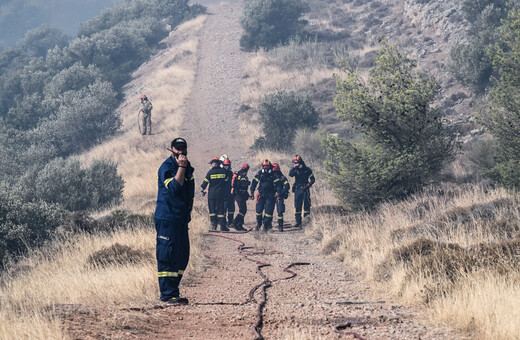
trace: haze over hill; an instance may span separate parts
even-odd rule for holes
[[[38,27],[42,25],[46,25],[60,29],[66,34],[70,36],[76,36],[79,24],[97,15],[104,9],[112,7],[118,0],[39,0],[35,1],[25,0],[3,0],[0,4],[0,42],[4,42],[7,45],[12,45],[24,36],[27,31]]]

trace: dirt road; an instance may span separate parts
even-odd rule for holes
[[[384,297],[374,298],[369,287],[359,282],[344,265],[322,255],[302,231],[290,229],[284,233],[208,234],[205,252],[207,263],[205,270],[190,276],[190,280],[184,280],[181,288],[184,295],[190,299],[190,305],[173,307],[160,304],[113,311],[109,315],[98,311],[93,320],[92,313],[74,313],[68,323],[70,334],[77,339],[105,338],[118,339],[254,339],[259,335],[252,331],[253,325],[260,325],[259,333],[266,339],[337,339],[341,338],[376,339],[446,339],[457,338],[437,329],[425,326],[418,320],[417,311],[393,304]],[[190,159],[199,172],[197,178],[204,176],[210,158],[227,152],[236,165],[247,159],[248,146],[241,146],[236,119],[242,83],[242,71],[247,55],[239,50],[241,1],[208,5],[209,15],[201,32],[196,80],[187,104],[182,131],[190,146]],[[291,273],[283,270],[294,263],[309,263],[294,266],[290,269],[297,275],[287,280]],[[259,274],[256,261],[269,264]],[[264,287],[266,296],[265,305],[262,304]],[[257,253],[247,258],[244,253]],[[243,244],[245,248],[242,252],[237,249]]]

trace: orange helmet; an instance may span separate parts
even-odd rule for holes
[[[216,163],[219,164],[220,162],[219,158],[217,157],[215,157],[211,159],[209,163],[210,164]]]
[[[243,163],[241,167],[241,169],[248,171],[250,167],[248,164],[249,163]]]
[[[144,94],[142,94],[140,98],[141,100],[146,99],[147,99],[147,96]]]
[[[272,165],[270,161],[266,159],[262,164],[262,168],[272,168]]]
[[[227,158],[223,160],[222,164],[225,165],[231,165],[231,160],[230,162],[229,158]]]
[[[280,171],[280,167],[278,163],[273,163],[272,166],[273,166],[272,170],[275,171]]]
[[[302,157],[298,155],[297,155],[293,158],[292,163],[296,164],[298,163],[302,163],[303,161]]]

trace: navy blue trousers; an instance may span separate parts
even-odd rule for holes
[[[263,219],[264,227],[271,227],[272,223],[273,215],[275,204],[275,198],[274,194],[268,195],[261,194],[258,199],[256,206],[256,214],[257,224],[261,224]],[[262,220],[262,215],[265,209],[265,213]]]
[[[227,214],[228,224],[232,224],[234,219],[235,207],[235,197],[231,194],[229,194],[225,199],[225,204],[224,208],[225,210],[225,214],[227,211]]]
[[[235,198],[239,211],[235,219],[235,225],[238,226],[242,226],[244,223],[244,218],[247,212],[247,201],[249,198],[249,196],[241,194],[236,194]]]
[[[208,206],[210,221],[212,226],[216,226],[218,224],[222,226],[226,226],[225,211],[225,202],[223,198],[220,198],[216,199],[208,199]]]
[[[158,275],[160,294],[160,300],[165,301],[175,297],[179,297],[179,285],[189,261],[190,249],[189,237],[187,224],[181,224],[170,221],[159,219],[154,220],[157,233],[156,255],[158,266]]]
[[[277,200],[276,203],[277,216],[279,224],[283,225],[283,215],[285,211],[285,206],[284,199],[281,198]]]
[[[309,190],[303,190],[299,188],[296,188],[294,193],[295,193],[294,203],[295,211],[295,218],[297,224],[301,224],[302,218],[302,204],[303,206],[303,215],[306,216],[310,215],[311,199]]]

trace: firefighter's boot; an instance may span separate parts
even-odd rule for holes
[[[213,231],[216,231],[217,229],[217,224],[216,223],[212,223],[211,225],[211,229],[209,230]]]
[[[259,231],[262,225],[262,222],[263,218],[261,214],[257,214],[256,218],[257,222],[257,224],[255,230],[258,231]]]
[[[295,217],[296,223],[294,227],[297,228],[301,228],[302,224],[302,218],[301,214],[296,214]]]
[[[228,213],[228,227],[233,227],[234,225],[234,213]]]
[[[284,220],[282,219],[278,219],[278,229],[280,232],[284,232],[283,231]]]

